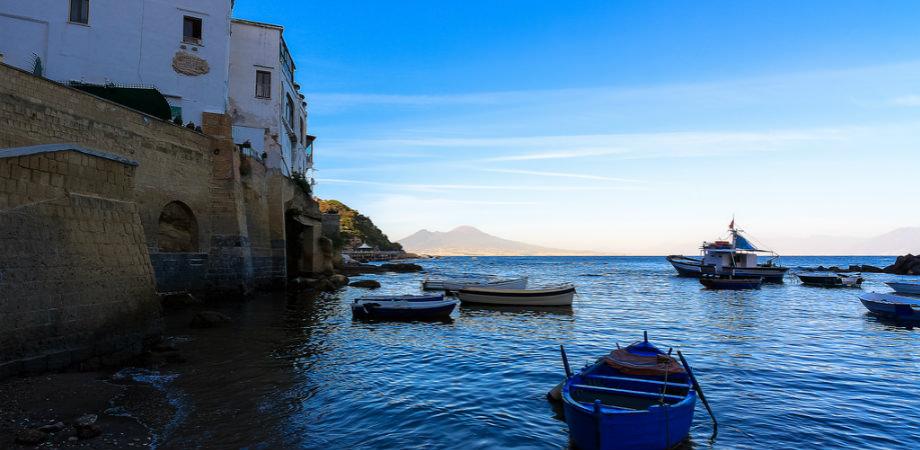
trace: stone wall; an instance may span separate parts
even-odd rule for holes
[[[257,288],[283,287],[291,270],[297,273],[321,271],[328,265],[317,250],[322,221],[315,201],[280,173],[242,155],[233,143],[230,119],[227,115],[204,113],[201,133],[165,122],[111,102],[0,64],[0,197],[0,377],[8,373],[62,367],[70,363],[118,351],[137,352],[142,339],[156,333],[159,305],[155,293],[185,291],[204,297],[225,298],[245,295]],[[296,258],[289,258],[290,237],[295,239]],[[297,220],[288,234],[289,218]]]
[[[136,164],[113,155],[74,146],[40,146],[26,149],[0,150],[0,377],[11,374],[62,368],[78,362],[101,357],[108,363],[139,352],[144,339],[157,333],[159,325],[159,304],[155,295],[153,272],[147,254],[143,229],[133,196]]]

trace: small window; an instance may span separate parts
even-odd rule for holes
[[[85,24],[88,24],[89,0],[70,0],[70,22]]]
[[[170,108],[171,114],[171,120],[175,121],[178,118],[181,123],[182,119],[182,108],[179,106],[172,106],[171,104]]]
[[[184,16],[183,27],[183,42],[200,45],[202,41],[202,20],[199,18],[188,16]]]
[[[287,96],[286,103],[285,114],[285,118],[288,125],[292,131],[293,134],[294,126],[294,105],[293,101],[290,96]]]
[[[256,81],[255,96],[258,98],[271,98],[271,72],[258,70],[256,73]]]

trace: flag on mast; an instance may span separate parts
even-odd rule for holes
[[[729,225],[729,229],[734,230],[734,224],[735,222],[734,215]]]

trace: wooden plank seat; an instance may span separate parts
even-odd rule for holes
[[[664,387],[668,388],[691,389],[690,385],[685,383],[665,382],[661,381],[637,378],[623,377],[604,375],[586,375],[585,380],[604,381],[633,382],[642,383],[658,386],[659,388]]]

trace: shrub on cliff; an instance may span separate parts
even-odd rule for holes
[[[378,227],[373,224],[372,220],[337,200],[320,200],[319,201],[321,213],[338,213],[340,217],[341,236],[347,241],[354,239],[366,243],[371,246],[386,251],[402,251],[402,245],[392,242],[387,237]]]

